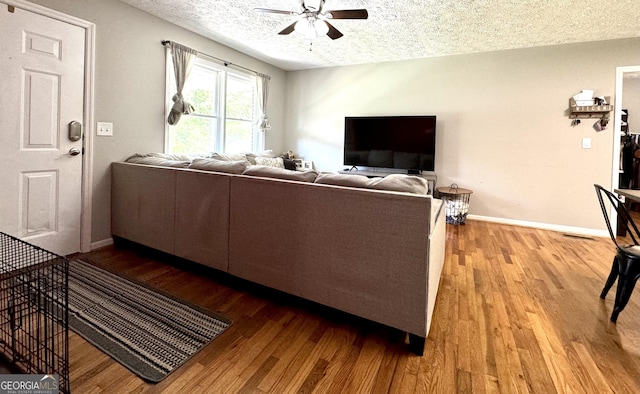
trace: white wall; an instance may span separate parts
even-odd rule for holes
[[[583,120],[581,125],[571,128],[568,113],[569,98],[582,89],[594,89],[596,94],[614,97],[616,66],[640,64],[640,38],[602,42],[505,51],[366,65],[287,72],[285,146],[314,163],[320,171],[333,171],[343,168],[342,161],[344,117],[362,115],[434,115],[438,116],[436,164],[439,185],[457,184],[472,190],[470,214],[501,219],[589,229],[604,229],[604,223],[597,205],[593,183],[610,186],[613,143],[613,124],[599,134],[591,127],[595,120]],[[592,149],[581,149],[582,137],[592,138]]]
[[[165,53],[160,40],[170,40],[271,76],[270,93],[268,104],[268,113],[272,128],[267,136],[266,145],[278,152],[284,148],[284,100],[286,75],[284,71],[195,34],[143,12],[117,0],[34,0],[33,2],[96,24],[96,54],[95,121],[112,122],[114,126],[114,137],[94,137],[94,159],[92,241],[101,241],[110,237],[110,162],[123,160],[134,153],[160,152],[164,150],[165,89]]]

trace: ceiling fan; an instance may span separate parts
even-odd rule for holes
[[[281,35],[287,35],[294,31],[299,32],[309,39],[314,39],[318,36],[326,35],[334,40],[344,35],[327,21],[329,20],[342,19],[368,19],[368,13],[366,9],[336,10],[323,11],[325,0],[314,1],[306,0],[300,0],[301,12],[259,8],[253,9],[258,12],[300,16],[303,16],[299,20],[293,23],[278,33]]]

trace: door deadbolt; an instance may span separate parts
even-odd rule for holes
[[[79,141],[82,137],[82,124],[76,121],[73,121],[69,123],[68,128],[68,137],[70,141],[75,141],[73,142]]]

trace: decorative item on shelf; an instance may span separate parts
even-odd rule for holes
[[[296,158],[294,152],[290,150],[281,155],[284,159],[289,160],[295,165],[295,170],[300,171],[304,171],[313,170],[313,161],[308,161],[301,158]]]
[[[570,118],[585,117],[590,117],[599,116],[603,113],[610,113],[613,109],[613,105],[606,104],[611,97],[607,96],[601,99],[594,99],[589,102],[590,103],[585,105],[585,101],[579,101],[584,105],[579,105],[577,101],[573,98],[570,99]]]
[[[593,127],[598,131],[604,130],[609,120],[609,113],[614,110],[614,106],[609,104],[611,100],[610,96],[601,96],[593,97],[593,90],[584,90],[570,98],[569,114],[569,118],[573,119],[571,126],[575,126],[580,123],[576,120],[579,118],[590,118],[599,117],[600,119]]]
[[[447,187],[440,187],[436,188],[445,205],[446,219],[446,223],[456,225],[461,224],[465,224],[469,206],[470,195],[474,192],[468,189],[460,188],[454,183]]]
[[[280,157],[283,161],[284,168],[290,170],[298,170],[299,168],[298,164],[295,159],[295,155],[292,150],[290,150],[281,154]]]

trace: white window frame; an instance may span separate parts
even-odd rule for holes
[[[214,144],[214,151],[223,152],[225,144],[226,130],[225,126],[226,122],[226,87],[228,75],[253,83],[254,95],[253,110],[254,108],[252,130],[253,136],[252,140],[253,144],[252,148],[254,152],[263,151],[265,148],[265,139],[263,133],[256,127],[256,121],[258,117],[257,92],[255,78],[254,74],[233,70],[225,66],[220,65],[199,55],[196,59],[194,66],[205,67],[218,72],[217,91],[217,118],[216,120],[218,132]],[[171,110],[173,103],[171,100],[176,91],[172,63],[172,58],[170,48],[165,48],[165,69],[166,73],[165,90],[165,129],[164,152],[168,153],[170,134],[170,126],[166,120]]]

